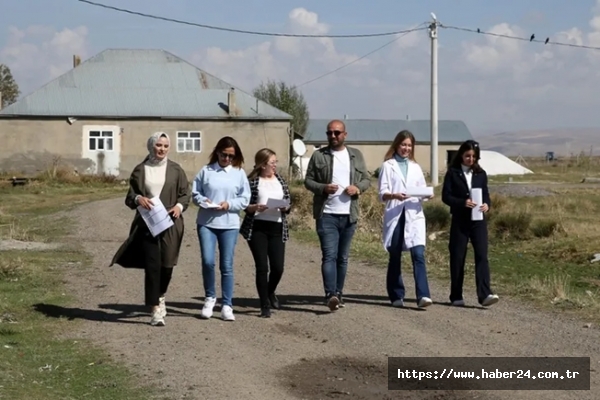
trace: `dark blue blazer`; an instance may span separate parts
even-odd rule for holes
[[[449,167],[444,179],[442,191],[442,201],[450,207],[450,211],[453,216],[468,218],[470,219],[471,209],[465,206],[465,202],[470,196],[469,188],[463,172],[460,168]],[[491,209],[491,202],[488,187],[488,179],[485,170],[478,172],[473,172],[471,184],[472,188],[482,188],[483,202],[487,204]]]

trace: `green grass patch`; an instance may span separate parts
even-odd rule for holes
[[[50,251],[2,251],[0,261],[0,398],[19,400],[54,400],[77,399],[146,400],[159,395],[159,389],[148,386],[142,386],[122,363],[109,357],[106,352],[88,341],[71,338],[70,332],[79,326],[80,321],[70,320],[59,312],[52,312],[63,308],[76,308],[76,301],[65,288],[64,273],[66,269],[82,271],[91,265],[88,256],[77,247]],[[57,242],[72,229],[72,221],[65,217],[58,219],[51,214],[58,211],[67,211],[82,203],[124,195],[127,187],[111,180],[87,178],[74,181],[66,179],[52,179],[44,177],[23,187],[0,186],[0,240]]]

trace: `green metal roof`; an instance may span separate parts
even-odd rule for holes
[[[21,116],[53,117],[182,118],[231,118],[267,120],[271,119],[286,120],[292,119],[290,115],[254,97],[166,51],[149,49],[108,49],[89,59],[25,97],[0,111],[0,117]],[[227,111],[227,95],[230,88],[235,88],[238,116],[230,117]]]

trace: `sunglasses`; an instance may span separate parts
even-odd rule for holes
[[[340,135],[340,134],[344,132],[337,130],[332,131],[328,130],[327,132],[326,130],[326,135],[329,136],[335,135],[336,137]]]
[[[222,158],[232,160],[235,158],[235,155],[231,154],[229,154],[221,152],[219,155]]]
[[[471,144],[472,146],[476,148],[479,147],[479,143],[476,141],[472,140],[468,140],[467,143]]]

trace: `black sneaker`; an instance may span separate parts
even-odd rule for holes
[[[339,309],[339,302],[340,304],[339,298],[335,295],[328,295],[327,298],[326,303],[330,310],[331,311],[335,311]]]
[[[343,296],[342,293],[338,293],[337,295],[339,302],[339,307],[341,308],[345,307],[345,304],[343,300]]]
[[[270,308],[266,307],[262,307],[260,317],[263,318],[269,318],[271,317],[271,313]]]
[[[278,309],[280,308],[280,304],[278,299],[275,293],[273,293],[269,295],[269,300],[270,304],[273,309]]]

